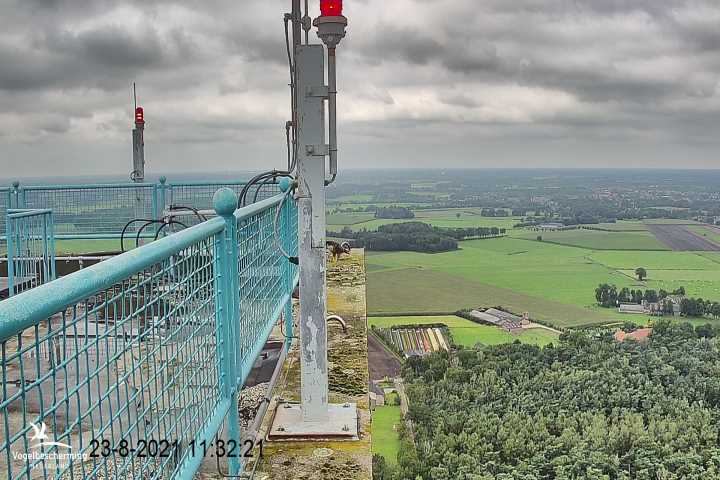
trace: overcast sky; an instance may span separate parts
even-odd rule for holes
[[[708,0],[344,0],[350,33],[339,49],[340,167],[605,167],[720,167],[720,1]],[[146,109],[148,170],[152,172],[252,170],[284,166],[284,124],[288,116],[288,77],[282,20],[291,0],[185,0],[165,1],[63,0],[0,0],[0,177],[130,172],[131,157],[132,81],[138,81],[140,102]]]

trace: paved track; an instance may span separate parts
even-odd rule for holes
[[[646,226],[656,237],[660,242],[675,251],[720,251],[720,246],[688,229],[686,225],[680,225],[650,224]]]

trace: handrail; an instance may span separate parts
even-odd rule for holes
[[[48,214],[52,213],[52,209],[8,209],[7,212],[8,216],[12,218],[19,218],[30,217],[39,215],[44,214]]]
[[[45,319],[59,309],[88,297],[98,290],[114,284],[126,277],[151,266],[199,241],[223,230],[224,222],[219,217],[208,221],[110,259],[64,277],[61,282],[54,281],[22,293],[0,303],[0,340],[9,338]],[[254,215],[281,202],[285,194],[281,194],[237,210],[234,214],[238,220]]]
[[[62,184],[40,185],[31,185],[27,186],[23,185],[19,186],[18,190],[32,191],[35,190],[81,190],[88,189],[111,188],[153,188],[158,184],[152,183],[142,183],[120,182],[118,183],[108,183],[86,184]]]
[[[66,306],[82,300],[87,297],[159,262],[206,238],[223,230],[223,221],[217,217],[204,223],[117,256],[15,296],[0,303],[0,341],[7,339],[44,320]]]
[[[216,192],[213,202],[217,217],[0,302],[0,335],[3,385],[12,385],[0,401],[0,423],[5,425],[0,441],[0,470],[6,469],[9,478],[28,476],[31,469],[61,476],[77,468],[90,477],[109,467],[122,476],[140,467],[140,475],[153,469],[153,478],[191,479],[203,460],[203,454],[188,448],[189,442],[209,444],[223,423],[229,425],[226,435],[240,446],[237,396],[278,319],[284,311],[286,334],[292,337],[292,292],[297,284],[297,269],[280,254],[270,235],[280,235],[285,249],[297,255],[297,210],[286,192],[237,210],[237,198],[232,189],[224,188]],[[58,445],[70,444],[75,452],[89,453],[93,447],[79,431],[92,432],[93,438],[109,440],[114,448],[146,438],[165,438],[174,443],[173,455],[156,463],[150,458],[111,456],[91,463],[73,460],[64,466],[54,460],[34,459],[18,463],[9,453],[32,442],[32,428],[45,422]],[[230,459],[230,476],[243,469],[239,459]],[[282,212],[281,232],[272,227]],[[40,406],[30,402],[37,393]],[[50,447],[44,452],[60,451]]]

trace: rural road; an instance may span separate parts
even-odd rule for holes
[[[656,237],[659,241],[674,251],[720,251],[720,246],[693,232],[687,229],[685,225],[657,224],[650,224],[646,226]]]

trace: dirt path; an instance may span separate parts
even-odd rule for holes
[[[720,246],[691,231],[683,225],[648,224],[647,227],[656,237],[659,241],[675,251],[720,251]]]
[[[370,380],[381,380],[386,377],[390,378],[394,378],[399,376],[401,372],[401,365],[399,360],[390,352],[389,352],[373,333],[368,334],[368,348],[369,374]]]

